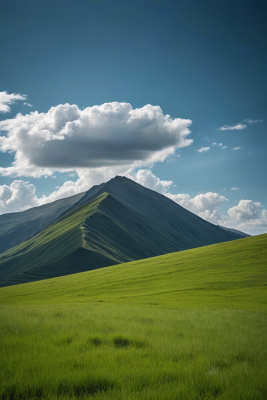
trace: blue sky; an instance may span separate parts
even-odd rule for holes
[[[144,185],[167,195],[180,204],[213,223],[234,227],[253,234],[267,232],[266,150],[267,140],[266,74],[267,66],[266,40],[267,36],[265,19],[267,7],[265,1],[223,1],[217,0],[191,1],[80,1],[11,1],[2,5],[0,19],[1,52],[0,77],[0,111],[1,136],[0,144],[0,213],[18,211],[85,190],[118,174],[125,175]],[[87,129],[85,124],[82,131],[79,124],[85,117],[91,119]],[[135,122],[122,124],[134,112]],[[92,124],[93,110],[98,116]],[[20,94],[21,98],[12,98],[11,94]],[[114,104],[109,107],[100,107],[106,103]],[[72,106],[62,108],[67,103]]]

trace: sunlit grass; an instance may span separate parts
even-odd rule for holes
[[[174,398],[189,399],[207,398],[228,399],[266,399],[267,391],[267,322],[265,314],[257,314],[245,311],[182,309],[169,309],[154,307],[142,307],[97,305],[93,306],[5,307],[1,309],[0,337],[1,359],[0,379],[1,383],[0,398],[5,399],[60,398],[72,398],[89,397],[93,395],[95,399],[170,399]]]
[[[267,400],[267,321],[266,314],[267,292],[266,245],[267,235],[163,256],[76,275],[0,289],[0,400],[54,399],[154,399],[191,399]]]

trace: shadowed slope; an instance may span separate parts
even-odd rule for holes
[[[76,195],[55,201],[52,203],[46,204],[42,206],[32,208],[22,212],[11,213],[0,215],[0,254],[6,251],[31,237],[44,229],[59,217],[63,212],[69,208],[84,196],[84,192]]]

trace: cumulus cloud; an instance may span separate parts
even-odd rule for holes
[[[219,130],[223,131],[230,130],[241,130],[246,128],[247,126],[247,125],[239,123],[239,124],[231,126],[225,125],[222,127],[217,130]]]
[[[26,102],[24,102],[23,105],[27,106],[32,107],[32,105]]]
[[[201,148],[197,150],[197,151],[201,153],[204,152],[208,151],[210,148],[211,147],[201,147]]]
[[[26,95],[14,94],[9,94],[5,91],[1,92],[0,93],[0,113],[6,113],[10,112],[11,109],[10,106],[11,105],[17,101],[20,100],[26,100],[27,96]]]
[[[200,194],[193,198],[192,198],[187,194],[177,194],[175,195],[168,193],[165,194],[166,196],[188,210],[211,222],[216,223],[222,219],[222,216],[219,211],[218,207],[229,200],[225,197],[220,195],[217,193],[209,192],[204,194]]]
[[[258,202],[254,202],[251,200],[240,200],[238,205],[231,208],[227,211],[229,216],[232,221],[244,221],[254,219],[258,219],[258,209],[261,205],[262,204]]]
[[[254,202],[251,200],[241,200],[237,206],[233,207],[228,210],[229,220],[229,225],[234,227],[249,234],[255,235],[265,233],[267,233],[267,209],[260,210],[261,204],[260,202]]]
[[[200,194],[193,198],[192,198],[187,194],[183,194],[173,195],[167,192],[165,195],[185,208],[206,220],[217,225],[222,225],[226,227],[233,228],[253,235],[267,232],[267,209],[260,210],[261,203],[250,200],[243,200],[239,201],[238,205],[230,208],[227,212],[228,216],[221,214],[219,207],[229,200],[227,198],[216,193],[209,192],[211,193]]]
[[[217,143],[218,142],[213,142],[212,145],[216,145]]]
[[[0,122],[0,128],[7,133],[0,138],[0,151],[14,153],[15,160],[12,166],[7,168],[0,168],[0,174],[6,175],[38,177],[44,175],[52,175],[52,171],[68,171],[80,168],[89,168],[93,169],[107,167],[133,166],[137,167],[151,165],[156,162],[165,160],[170,154],[174,154],[176,149],[190,145],[193,140],[187,138],[192,120],[177,118],[173,119],[168,115],[164,115],[159,106],[147,105],[138,109],[133,109],[129,103],[122,103],[115,102],[86,108],[82,111],[75,105],[66,104],[53,107],[46,113],[32,112],[24,116],[19,113],[15,118]]]
[[[154,175],[151,170],[139,170],[134,178],[135,181],[140,184],[148,188],[156,191],[160,193],[165,193],[173,183],[172,181],[161,180]]]
[[[223,143],[219,143],[218,147],[219,145],[220,147],[223,146]]]
[[[225,145],[227,146],[223,146],[222,149],[222,150],[227,148],[229,146]]]
[[[234,187],[229,190],[239,190],[239,188]]]
[[[21,180],[15,180],[9,186],[5,185],[0,185],[0,214],[13,212],[22,211],[40,204],[35,194],[36,189],[34,185],[29,183],[30,182],[25,182]]]
[[[237,150],[241,149],[241,147],[235,147],[231,150]]]

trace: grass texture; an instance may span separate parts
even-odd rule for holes
[[[119,399],[168,399],[204,399],[263,400],[267,398],[267,321],[266,314],[267,300],[266,235],[259,236],[172,254],[74,275],[0,289],[0,399]]]

